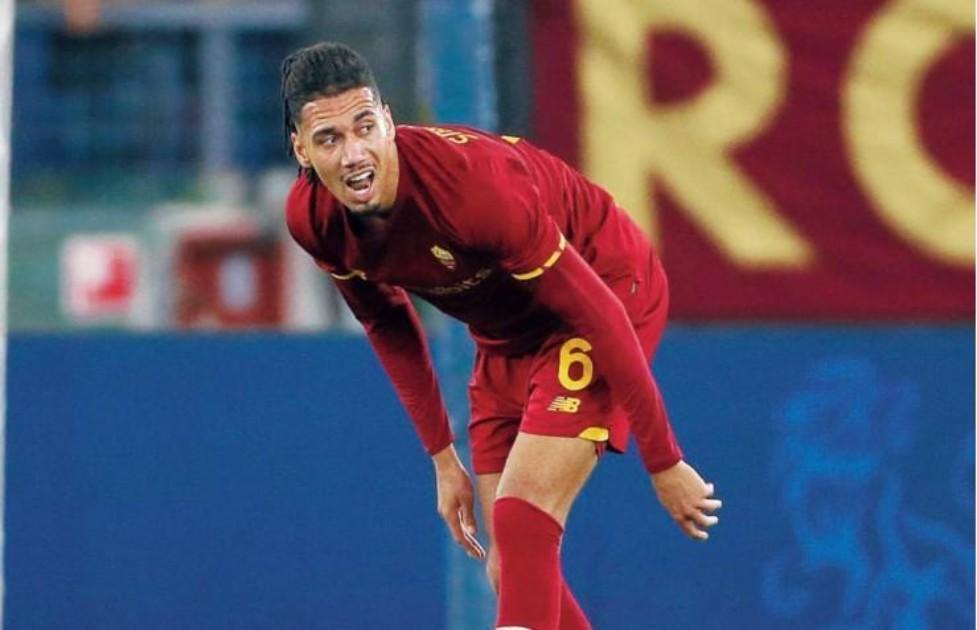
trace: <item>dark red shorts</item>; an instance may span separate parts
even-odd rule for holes
[[[501,472],[518,432],[561,437],[578,437],[592,441],[600,455],[606,447],[616,452],[625,452],[628,439],[628,418],[623,409],[614,402],[599,366],[592,359],[589,343],[571,331],[559,331],[547,338],[537,352],[514,357],[500,356],[478,350],[469,390],[471,417],[469,428],[473,467],[476,475]],[[668,298],[667,284],[659,267],[657,287],[635,285],[630,279],[611,287],[630,315],[646,358],[650,361],[664,331],[667,316]]]

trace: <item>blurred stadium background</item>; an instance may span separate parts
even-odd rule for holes
[[[967,628],[974,622],[974,5],[966,0],[746,1],[616,0],[396,0],[247,2],[232,0],[16,0],[14,36],[9,241],[4,623],[10,628],[485,628],[494,605],[477,565],[453,548],[436,516],[429,466],[365,341],[325,280],[285,237],[280,206],[296,169],[286,155],[278,96],[278,64],[289,50],[322,39],[344,40],[368,56],[399,122],[467,123],[524,136],[572,162],[612,191],[657,241],[671,279],[674,312],[655,367],[689,458],[715,481],[726,503],[720,528],[706,546],[682,540],[657,506],[634,454],[602,464],[571,518],[564,554],[569,578],[598,628]],[[425,309],[448,400],[463,444],[470,351],[462,330]]]

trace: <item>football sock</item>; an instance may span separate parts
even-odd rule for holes
[[[559,552],[563,529],[557,521],[541,509],[519,498],[503,497],[495,500],[493,511],[494,534],[500,560],[500,583],[498,605],[497,627],[524,627],[536,630],[559,630],[560,624],[561,597],[564,587],[560,569]]]
[[[592,626],[573,595],[564,578],[562,584],[559,630],[591,630]]]

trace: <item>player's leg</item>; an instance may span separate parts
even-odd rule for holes
[[[564,583],[560,566],[559,550],[565,522],[573,502],[595,466],[597,457],[593,443],[583,439],[519,433],[500,478],[493,510],[494,543],[500,562],[499,612],[497,622],[499,626],[521,626],[542,630],[589,626]],[[568,619],[561,619],[561,605],[565,590],[567,594]]]
[[[526,408],[525,394],[530,388],[528,383],[537,361],[532,355],[513,358],[478,353],[469,391],[472,413],[469,429],[473,469],[477,476],[477,487],[484,531],[489,537],[487,575],[494,590],[498,593],[499,579],[498,564],[499,555],[493,528],[494,504],[503,469],[518,435]],[[567,630],[587,629],[591,626],[561,576],[560,587],[560,628]],[[572,426],[563,428],[562,436],[576,436],[582,427]],[[594,447],[591,442],[587,448],[592,457]]]
[[[538,508],[548,514],[562,526],[565,522],[571,506],[597,463],[597,452],[592,441],[574,437],[561,437],[520,432],[513,445],[499,481],[496,498],[515,497],[531,502]]]
[[[525,396],[532,360],[525,357],[505,357],[478,352],[469,389],[471,420],[468,428],[473,469],[476,475],[476,487],[482,520],[482,531],[488,534],[489,541],[485,572],[494,591],[498,592],[498,555],[494,539],[492,523],[492,508],[502,470],[518,434],[525,403]]]
[[[498,595],[499,587],[499,556],[493,533],[492,523],[493,507],[501,475],[500,473],[479,475],[477,479],[477,488],[483,520],[486,524],[485,531],[488,538],[488,553],[486,561],[486,572],[490,584],[494,592]],[[586,617],[564,578],[562,582],[560,604],[560,630],[585,630],[591,627]]]

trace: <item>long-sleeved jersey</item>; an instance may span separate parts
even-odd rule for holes
[[[608,287],[624,282],[649,283],[651,295],[667,289],[647,239],[607,193],[558,159],[526,141],[461,127],[397,126],[399,177],[395,203],[388,216],[369,227],[352,215],[314,178],[299,176],[285,204],[288,227],[295,240],[332,276],[354,313],[361,320],[429,452],[437,452],[452,440],[424,338],[402,289],[419,296],[447,314],[465,322],[482,352],[517,356],[536,350],[546,337],[563,326],[574,327],[593,340],[595,361],[605,372],[615,397],[626,409],[647,467],[652,471],[672,465],[681,458],[663,406],[633,332],[646,311],[627,312]]]

